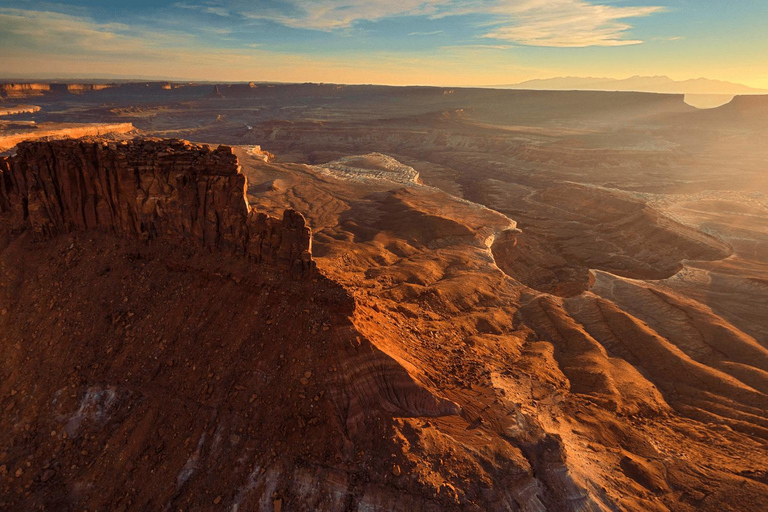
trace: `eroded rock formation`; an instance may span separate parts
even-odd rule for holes
[[[0,99],[7,98],[12,99],[17,98],[36,97],[54,94],[82,94],[88,92],[95,92],[114,87],[114,84],[94,84],[40,83],[0,83]]]
[[[137,140],[116,142],[67,140],[19,144],[16,156],[0,159],[0,209],[11,212],[12,223],[18,228],[31,228],[38,236],[47,237],[68,232],[94,229],[135,238],[148,239],[163,237],[189,239],[208,248],[222,249],[305,276],[312,272],[314,265],[311,255],[311,233],[302,215],[289,208],[280,220],[252,210],[245,197],[246,179],[231,148],[222,145],[217,150],[180,141]]]
[[[0,85],[0,98],[16,98],[34,96],[39,96],[50,92],[51,88],[50,84],[32,83],[5,83]]]
[[[230,148],[211,149],[181,141],[67,141],[21,144],[15,157],[0,159],[0,357],[7,362],[0,370],[1,445],[9,447],[0,454],[0,509],[141,509],[203,508],[222,504],[233,510],[291,510],[343,510],[375,504],[382,510],[433,510],[438,482],[404,476],[413,462],[406,457],[395,429],[400,422],[444,419],[462,422],[459,404],[435,394],[358,327],[357,297],[319,271],[310,279],[292,279],[288,273],[250,266],[248,259],[307,273],[314,268],[309,227],[298,212],[286,209],[282,220],[252,211],[244,196],[246,181]],[[457,508],[455,495],[440,495],[441,504]],[[84,492],[77,491],[80,481],[95,482]],[[34,435],[13,425],[34,425]]]

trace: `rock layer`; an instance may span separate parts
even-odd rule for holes
[[[0,86],[0,99],[7,98],[19,98],[57,94],[82,94],[88,92],[95,92],[114,87],[114,84],[77,84],[55,83],[2,83]]]
[[[222,249],[305,276],[312,272],[314,265],[311,254],[311,232],[302,215],[294,210],[285,210],[281,220],[251,209],[245,197],[246,179],[231,148],[221,145],[215,150],[180,140],[163,141],[134,139],[120,142],[70,140],[24,143],[19,145],[15,156],[0,159],[0,210],[10,212],[13,225],[18,229],[30,228],[39,236],[47,238],[62,233],[95,229],[132,238],[151,239],[163,237],[188,239],[210,249]]]

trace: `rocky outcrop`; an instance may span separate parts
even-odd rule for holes
[[[210,98],[217,99],[224,99],[224,95],[220,92],[219,87],[218,85],[214,85],[214,89],[208,97]]]
[[[132,123],[85,123],[81,124],[72,124],[60,129],[56,127],[49,129],[39,127],[32,131],[24,131],[11,133],[7,135],[0,135],[0,151],[6,151],[11,149],[20,143],[26,141],[80,138],[87,137],[97,137],[114,138],[118,136],[133,132],[136,130]]]
[[[49,95],[70,94],[80,94],[90,92],[99,91],[110,88],[115,87],[114,84],[50,83],[0,83],[0,98],[7,98],[12,99],[17,98],[36,97]]]
[[[81,94],[85,92],[98,91],[110,88],[115,86],[112,84],[65,84],[67,92],[73,94]]]
[[[0,98],[21,98],[35,96],[40,96],[51,91],[51,87],[50,84],[37,83],[4,83],[0,85]]]
[[[30,229],[39,237],[50,237],[63,233],[95,229],[133,238],[152,239],[160,237],[188,239],[210,249],[221,249],[304,276],[309,275],[314,268],[311,252],[311,233],[302,214],[286,209],[281,220],[251,209],[245,197],[246,179],[231,148],[222,146],[215,150],[180,140],[136,140],[109,142],[105,140],[70,140],[22,143],[13,157],[0,159],[0,210],[10,213],[11,222],[16,229]]]
[[[7,158],[0,157],[0,212],[10,212],[12,208],[9,196],[9,189],[11,188],[10,175],[10,160]]]
[[[28,113],[34,113],[40,111],[42,107],[31,105],[15,105],[17,106],[0,108],[0,116],[8,116],[21,114]]]

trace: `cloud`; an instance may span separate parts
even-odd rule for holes
[[[503,0],[489,10],[499,17],[494,28],[482,36],[529,46],[560,47],[620,46],[640,44],[641,40],[625,38],[626,34],[633,26],[621,20],[648,16],[664,11],[663,7],[652,6],[638,7],[621,7],[590,3],[584,0]]]
[[[443,30],[434,30],[436,31],[422,32],[411,32],[407,35],[410,36],[427,36],[436,35],[440,34],[444,32]]]
[[[230,12],[226,9],[221,7],[205,7],[202,12],[209,14],[212,14],[223,17],[230,16]]]
[[[231,49],[217,49],[207,46],[194,35],[164,30],[146,30],[119,23],[100,23],[88,18],[53,12],[0,8],[0,69],[6,76],[10,73],[19,76],[26,74],[42,75],[71,74],[75,73],[92,76],[102,73],[114,75],[143,75],[209,78],[211,73],[217,73],[243,76],[267,64],[284,64],[306,68],[306,60],[298,56],[272,53],[253,48]]]
[[[97,23],[85,18],[54,12],[0,8],[0,47],[7,51],[22,49],[29,50],[39,50],[55,53],[65,53],[85,49],[92,51],[108,53],[122,53],[133,45],[143,45],[143,40],[128,34],[131,28],[122,23]]]
[[[216,61],[220,56],[236,54],[237,50],[220,50],[207,47],[200,38],[189,32],[174,30],[150,30],[119,23],[101,23],[85,17],[46,11],[25,10],[0,7],[0,69],[8,66],[7,62],[24,62],[24,58],[46,58],[52,66],[73,57],[79,64],[89,61],[113,62],[117,65],[128,62],[163,63],[199,60]],[[200,30],[207,35],[213,33],[219,38],[229,33],[229,29],[218,29],[214,27],[205,27]]]
[[[52,64],[62,64],[67,56],[74,63],[92,62],[107,63],[119,67],[122,63],[164,65],[205,65],[240,66],[245,69],[263,67],[265,62],[281,64],[292,58],[316,72],[321,64],[316,51],[295,49],[290,53],[271,51],[267,43],[235,38],[233,34],[246,32],[249,17],[269,20],[292,27],[330,32],[348,30],[361,21],[373,21],[400,16],[421,17],[423,21],[454,16],[451,25],[474,23],[475,37],[465,37],[448,50],[453,57],[461,46],[468,52],[495,54],[518,45],[561,46],[618,46],[640,42],[626,36],[630,27],[624,20],[661,12],[659,7],[620,7],[591,3],[586,0],[302,0],[263,3],[261,12],[253,14],[253,0],[229,0],[225,2],[186,0],[175,4],[175,8],[187,11],[184,16],[159,16],[150,22],[143,18],[132,18],[124,23],[98,22],[83,14],[58,12],[51,5],[37,10],[0,7],[0,69],[12,69],[32,58],[45,70],[45,58]],[[440,63],[435,55],[420,53],[420,68],[427,62]],[[408,34],[416,37],[440,34],[443,30],[417,31]],[[358,57],[362,62],[383,54],[380,49]],[[192,15],[209,19],[216,17],[212,22],[188,20]],[[408,56],[396,51],[398,62],[406,62]],[[331,71],[338,65],[328,60]],[[339,56],[338,60],[349,59],[348,54]],[[472,13],[472,18],[458,19]]]
[[[665,8],[654,6],[618,6],[586,0],[322,0],[288,0],[284,5],[288,9],[281,11],[263,9],[243,13],[252,18],[265,19],[294,28],[330,31],[349,28],[362,21],[372,21],[399,16],[422,16],[434,19],[467,15],[483,16],[487,20],[485,26],[492,27],[478,36],[529,46],[563,47],[620,46],[639,44],[641,40],[625,37],[633,27],[626,20],[663,12]],[[432,35],[437,32],[413,32],[408,35]]]
[[[217,16],[226,17],[231,16],[231,13],[229,9],[223,6],[211,5],[203,5],[193,4],[182,2],[173,3],[173,7],[180,9],[184,9],[202,12],[202,13],[207,14],[212,14]]]
[[[467,85],[509,81],[508,75],[522,69],[505,60],[500,64],[501,52],[485,51],[470,54],[448,51],[404,54],[400,51],[374,51],[341,55],[275,51],[241,43],[239,47],[220,49],[211,46],[209,33],[197,31],[170,31],[163,25],[155,29],[139,25],[98,22],[86,16],[0,7],[0,73],[3,77],[49,79],[55,77],[88,78],[121,77],[186,80],[314,82],[347,83],[372,83],[402,85]]]
[[[644,41],[629,36],[632,19],[650,16],[664,11],[664,7],[648,6],[614,5],[613,0],[341,0],[286,0],[259,2],[256,10],[253,0],[183,0],[172,5],[176,8],[232,20],[253,19],[271,21],[291,28],[329,32],[349,30],[362,22],[374,22],[384,19],[406,16],[435,20],[449,17],[466,18],[455,23],[464,23],[476,30],[476,37],[493,39],[518,45],[554,47],[622,46],[639,44]],[[427,36],[439,34],[441,30],[427,31],[411,31],[410,36]]]
[[[487,44],[465,44],[463,45],[457,45],[441,46],[440,49],[457,51],[491,50],[507,50],[514,47],[514,45],[504,44],[495,45]]]
[[[435,15],[455,4],[456,0],[317,0],[313,1],[297,0],[289,0],[285,3],[289,8],[284,12],[266,9],[260,9],[256,11],[245,11],[244,15],[254,19],[264,19],[272,21],[294,28],[328,31],[348,28],[360,21],[372,21],[399,16],[424,16]]]

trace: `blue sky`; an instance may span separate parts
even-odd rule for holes
[[[768,38],[765,27],[768,17],[768,3],[764,0],[659,0],[164,0],[43,2],[30,0],[0,0],[0,72],[7,77],[94,77],[98,76],[153,77],[204,80],[322,81],[327,82],[456,85],[488,85],[559,76],[602,76],[620,78],[636,75],[668,75],[676,79],[704,77],[727,80],[768,88]]]

